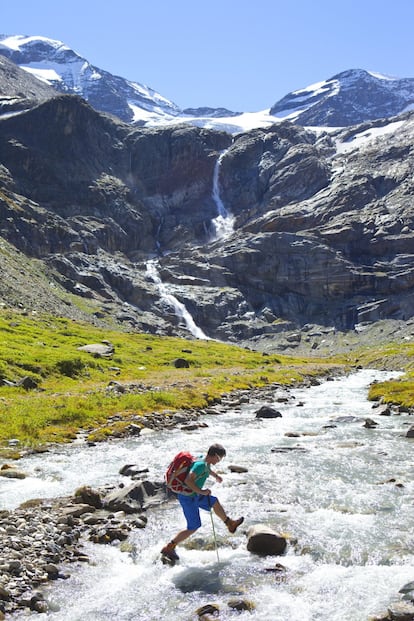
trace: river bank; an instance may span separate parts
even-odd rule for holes
[[[234,619],[234,612],[224,610],[228,598],[241,590],[256,604],[251,616],[257,621],[272,619],[365,619],[399,600],[398,592],[414,575],[414,566],[408,544],[413,518],[411,503],[410,444],[403,432],[411,422],[408,414],[383,416],[365,400],[369,383],[385,374],[363,371],[312,386],[290,389],[270,385],[266,391],[241,391],[237,398],[229,395],[223,404],[212,405],[209,412],[168,429],[148,429],[141,435],[88,447],[84,441],[43,454],[26,456],[17,465],[31,474],[27,479],[0,481],[0,501],[8,512],[5,524],[26,529],[25,522],[43,571],[34,573],[37,583],[20,595],[27,611],[48,608],[52,621],[117,618],[122,621],[133,618],[151,620],[173,618],[192,619],[199,606],[216,601],[221,605],[220,620]],[[172,454],[183,447],[196,452],[217,439],[226,445],[230,462],[246,466],[247,474],[232,473],[228,465],[222,466],[224,482],[219,491],[221,501],[235,514],[245,515],[246,525],[262,522],[292,534],[292,543],[282,561],[287,570],[283,583],[276,585],[266,570],[270,559],[253,558],[246,550],[244,532],[228,538],[217,524],[220,553],[220,577],[207,595],[195,578],[214,563],[214,547],[207,521],[196,538],[180,551],[181,567],[161,571],[158,554],[162,544],[181,524],[180,513],[174,503],[155,504],[143,511],[122,514],[121,507],[91,507],[79,491],[75,499],[73,490],[92,487],[101,499],[139,483],[119,474],[123,466],[133,463],[148,483],[159,481]],[[14,561],[10,569],[17,572],[25,552],[3,545],[3,564]],[[264,404],[279,409],[283,417],[272,420],[257,419],[254,413]],[[58,548],[68,536],[65,555],[59,564]],[[17,508],[32,497],[43,498],[37,505]],[[19,575],[10,574],[9,579],[22,587],[23,569]],[[17,533],[7,533],[13,544],[24,539]],[[378,425],[369,429],[363,423],[370,416]],[[4,550],[22,557],[4,559]],[[3,605],[8,612],[14,603],[12,598]],[[98,545],[91,536],[105,541],[110,545]],[[15,608],[18,617],[30,615]],[[99,504],[95,492],[90,499]]]
[[[39,612],[47,612],[48,606],[40,588],[49,581],[70,578],[67,569],[62,571],[61,566],[89,562],[88,554],[84,550],[84,541],[102,544],[118,544],[127,538],[132,529],[145,527],[147,521],[146,512],[149,506],[168,501],[162,481],[147,483],[148,469],[121,468],[120,473],[132,476],[139,483],[132,486],[132,493],[137,502],[113,501],[113,491],[126,487],[125,479],[121,479],[119,484],[106,484],[100,487],[82,486],[66,497],[28,499],[12,510],[0,509],[0,570],[3,574],[0,583],[0,613],[10,613],[27,608]],[[176,429],[188,433],[204,427],[203,418],[210,416],[216,416],[236,409],[250,401],[272,401],[277,390],[279,401],[288,401],[297,385],[288,388],[273,384],[264,387],[247,390],[237,390],[214,400],[208,408],[183,410],[166,415],[154,413],[140,418],[141,426],[126,428],[125,435],[137,436],[154,433],[161,430]],[[11,483],[32,476],[36,473],[27,473],[12,464],[3,465],[3,476],[8,475]],[[32,456],[47,457],[47,453],[59,450],[58,445],[50,445],[40,450],[30,449],[21,452],[21,458]],[[82,444],[92,448],[97,444],[87,441],[85,434],[81,432],[73,448]],[[323,380],[313,377],[300,384],[302,388],[318,385]],[[150,493],[151,500],[148,505],[142,495],[140,480]],[[120,439],[115,436],[106,441],[110,444]]]

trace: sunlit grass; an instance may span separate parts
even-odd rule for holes
[[[330,366],[327,362],[264,354],[213,341],[199,341],[117,331],[106,331],[88,324],[82,324],[66,319],[43,316],[33,317],[4,311],[0,313],[0,378],[6,382],[0,389],[0,443],[15,437],[25,444],[39,444],[43,442],[72,440],[80,430],[106,429],[107,435],[113,435],[133,420],[137,425],[143,415],[153,412],[170,412],[178,409],[203,408],[222,394],[275,382],[288,385],[301,380],[306,376],[326,373]],[[78,349],[82,345],[111,342],[114,352],[110,357],[99,357]],[[36,389],[27,390],[17,383],[28,376],[36,383]],[[183,357],[189,364],[189,368],[175,368],[174,360]],[[110,385],[118,384],[126,390],[113,390]],[[114,424],[107,425],[112,416],[118,418]]]
[[[130,423],[140,426],[144,416],[156,412],[168,416],[175,410],[205,407],[222,395],[238,389],[249,389],[275,383],[288,386],[303,382],[306,378],[328,374],[334,369],[349,368],[358,364],[380,368],[386,360],[396,368],[414,369],[414,346],[393,344],[380,348],[367,348],[351,355],[324,359],[264,354],[214,341],[202,341],[107,330],[61,318],[46,316],[30,316],[4,311],[0,315],[0,379],[6,385],[0,386],[0,442],[6,447],[8,439],[17,438],[24,445],[37,445],[51,441],[58,442],[73,440],[80,430],[87,432],[93,440],[121,434]],[[391,401],[413,404],[413,374],[403,381],[374,385],[370,395],[383,394]],[[93,355],[78,349],[85,344],[111,342],[114,352],[107,357]],[[20,380],[30,377],[37,387],[29,390],[18,385]],[[184,357],[190,368],[175,368],[174,360]]]
[[[368,397],[372,400],[376,400],[381,399],[385,403],[414,407],[414,344],[409,342],[392,342],[377,348],[373,342],[372,347],[359,350],[356,354],[356,361],[366,367],[392,369],[403,373],[400,378],[384,382],[374,383],[370,388]]]
[[[370,388],[369,393],[369,399],[373,400],[377,400],[381,399],[384,403],[400,405],[403,405],[410,408],[414,408],[414,373],[408,373],[399,379],[390,381],[373,384]]]

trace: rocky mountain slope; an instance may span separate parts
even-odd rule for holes
[[[270,114],[277,117],[289,118],[302,125],[309,126],[321,126],[342,127],[377,119],[396,115],[414,108],[414,78],[399,79],[373,73],[359,69],[354,69],[340,73],[327,80],[290,93],[273,105],[270,110]]]
[[[17,250],[40,263],[51,284],[66,295],[64,304],[91,313],[94,321],[117,322],[132,328],[165,334],[192,334],[188,314],[207,337],[258,346],[278,341],[288,332],[290,340],[282,346],[296,347],[312,333],[311,324],[318,324],[325,334],[360,329],[361,325],[386,319],[408,324],[414,313],[413,167],[414,115],[409,113],[397,118],[379,120],[331,132],[315,132],[287,122],[237,135],[178,124],[167,128],[137,128],[99,113],[77,96],[60,95],[20,114],[0,118],[0,235]],[[40,300],[29,299],[29,309],[42,309]],[[3,291],[3,304],[10,304],[10,294]]]
[[[126,122],[145,122],[153,118],[161,121],[164,117],[173,118],[181,112],[176,105],[152,89],[143,85],[112,74],[91,64],[83,57],[63,43],[49,38],[18,35],[0,35],[0,57],[4,56],[33,76],[60,92],[80,95],[90,103],[96,110],[114,115]]]
[[[0,115],[9,114],[13,112],[30,108],[57,95],[57,92],[50,86],[42,82],[5,57],[0,54]]]

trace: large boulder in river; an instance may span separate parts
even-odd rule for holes
[[[102,509],[102,499],[99,491],[89,486],[85,485],[75,490],[75,498],[77,502],[81,502],[91,506],[97,509]]]
[[[264,524],[256,524],[249,528],[247,535],[248,539],[247,544],[247,550],[258,555],[280,555],[285,552],[287,545],[287,541],[283,536]]]
[[[125,487],[117,489],[106,496],[103,500],[104,507],[112,511],[123,511],[126,513],[131,513],[138,512],[151,506],[162,503],[166,500],[165,487],[163,483],[155,483],[148,481],[139,481]]]
[[[270,406],[263,405],[260,409],[256,411],[256,418],[277,418],[282,417],[282,414],[277,410]]]
[[[0,476],[7,478],[20,479],[25,479],[27,475],[26,473],[14,467],[7,464],[3,464],[0,469]]]
[[[414,621],[414,606],[413,602],[394,602],[388,609],[388,618],[392,621]]]

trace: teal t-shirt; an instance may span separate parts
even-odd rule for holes
[[[202,489],[207,479],[210,474],[210,469],[209,465],[205,461],[205,460],[200,458],[195,461],[190,469],[189,473],[195,473],[195,482],[198,487]]]

